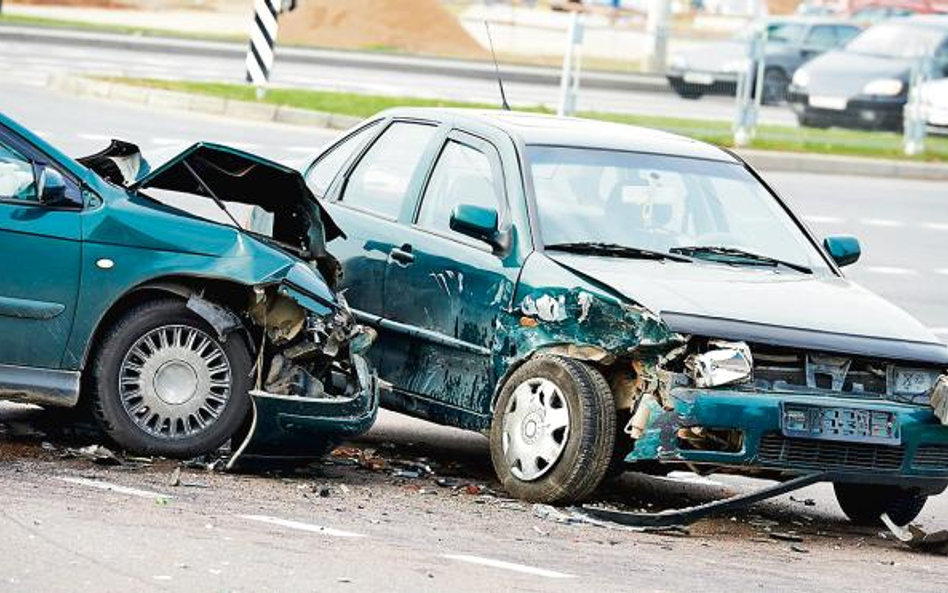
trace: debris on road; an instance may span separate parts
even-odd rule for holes
[[[63,457],[70,457],[86,459],[91,461],[96,464],[110,466],[121,465],[122,461],[112,451],[106,447],[101,445],[89,445],[89,446],[78,448],[67,448],[62,452]]]
[[[942,530],[931,533],[926,532],[917,525],[911,524],[904,526],[897,526],[886,513],[880,518],[893,535],[912,549],[931,554],[948,555],[948,530]]]
[[[180,466],[174,469],[172,473],[171,477],[169,481],[169,485],[173,487],[177,487],[181,485],[181,470]]]
[[[631,526],[596,518],[587,513],[585,508],[571,507],[560,509],[547,504],[533,504],[533,512],[536,517],[567,525],[586,524],[609,529],[638,532],[657,532],[668,534],[689,535],[689,531],[683,526],[674,525],[653,527],[649,526]]]
[[[799,543],[804,541],[803,537],[800,536],[792,532],[769,532],[769,537],[776,540]]]

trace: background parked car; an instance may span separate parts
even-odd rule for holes
[[[921,92],[922,100],[926,110],[926,116],[929,132],[935,134],[944,135],[948,135],[948,78],[926,83],[922,88]]]
[[[763,103],[777,103],[782,101],[794,73],[801,65],[820,54],[843,44],[859,33],[860,29],[857,25],[833,19],[803,18],[772,19],[766,23],[768,40],[765,52],[765,66]],[[696,99],[706,94],[735,94],[739,76],[749,70],[748,50],[752,32],[745,31],[731,40],[703,44],[695,49],[671,56],[666,74],[669,84],[678,95],[684,98]]]
[[[929,15],[890,20],[869,28],[842,48],[822,55],[798,70],[793,78],[788,97],[801,125],[819,127],[835,126],[900,131],[903,124],[903,109],[907,101],[912,69],[923,57],[930,56],[930,77],[938,79],[948,75],[948,16]]]

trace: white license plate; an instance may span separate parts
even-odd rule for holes
[[[892,391],[897,394],[904,395],[922,395],[928,393],[934,385],[934,378],[932,372],[918,370],[904,369],[896,369]]]
[[[714,78],[712,74],[697,72],[685,72],[683,76],[684,82],[689,84],[706,85],[712,85],[714,82]]]
[[[814,96],[811,96],[809,100],[809,105],[814,108],[841,111],[846,109],[848,104],[848,99],[844,97]]]

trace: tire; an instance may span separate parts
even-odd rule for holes
[[[764,74],[762,103],[766,105],[777,105],[783,103],[786,99],[790,82],[789,78],[784,71],[778,68],[768,68]]]
[[[912,490],[903,489],[895,486],[888,486],[842,483],[833,483],[838,504],[850,521],[858,525],[875,526],[883,525],[880,516],[885,512],[895,524],[902,526],[907,525],[919,515],[929,497]]]
[[[236,335],[221,343],[208,323],[187,308],[184,302],[176,299],[163,299],[145,302],[129,310],[107,331],[93,365],[93,407],[96,418],[107,435],[120,446],[136,454],[181,458],[190,458],[216,450],[239,429],[251,408],[249,399],[251,359],[247,344]]]
[[[692,86],[682,81],[678,81],[669,83],[675,93],[681,98],[691,100],[696,100],[701,98],[704,94],[704,90],[699,90]]]
[[[503,487],[514,497],[528,501],[558,504],[581,501],[594,492],[605,476],[612,460],[616,435],[616,416],[614,399],[607,382],[598,370],[581,362],[553,355],[540,355],[514,372],[505,383],[496,404],[491,428],[490,443],[492,462]]]

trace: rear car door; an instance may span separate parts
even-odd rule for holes
[[[392,383],[412,413],[462,426],[475,415],[488,416],[493,387],[491,368],[491,348],[498,316],[507,304],[520,268],[489,245],[453,231],[449,226],[452,211],[461,204],[497,209],[501,230],[511,225],[503,170],[497,149],[485,139],[455,130],[444,139],[410,226],[402,229],[397,248],[388,262],[385,280],[385,318],[406,328],[387,349],[383,366],[385,378]]]
[[[80,282],[81,228],[79,208],[47,206],[39,202],[37,178],[43,167],[53,166],[45,156],[13,133],[0,126],[0,365],[59,368],[72,326]],[[66,178],[67,190],[78,200],[79,189],[76,184]]]
[[[404,227],[398,220],[413,203],[421,181],[419,172],[438,131],[438,125],[429,122],[396,120],[376,124],[383,129],[370,132],[372,140],[362,143],[340,177],[330,182],[332,188],[322,191],[333,198],[326,204],[333,218],[346,235],[346,239],[336,239],[329,247],[342,266],[340,288],[345,289],[345,298],[363,321],[383,316],[385,270],[392,249],[403,242]],[[390,346],[389,332],[382,330],[377,345],[369,350],[369,356],[376,368],[381,370],[384,353]],[[318,181],[319,161],[307,177],[311,187],[327,181]],[[333,157],[330,152],[322,158]]]

